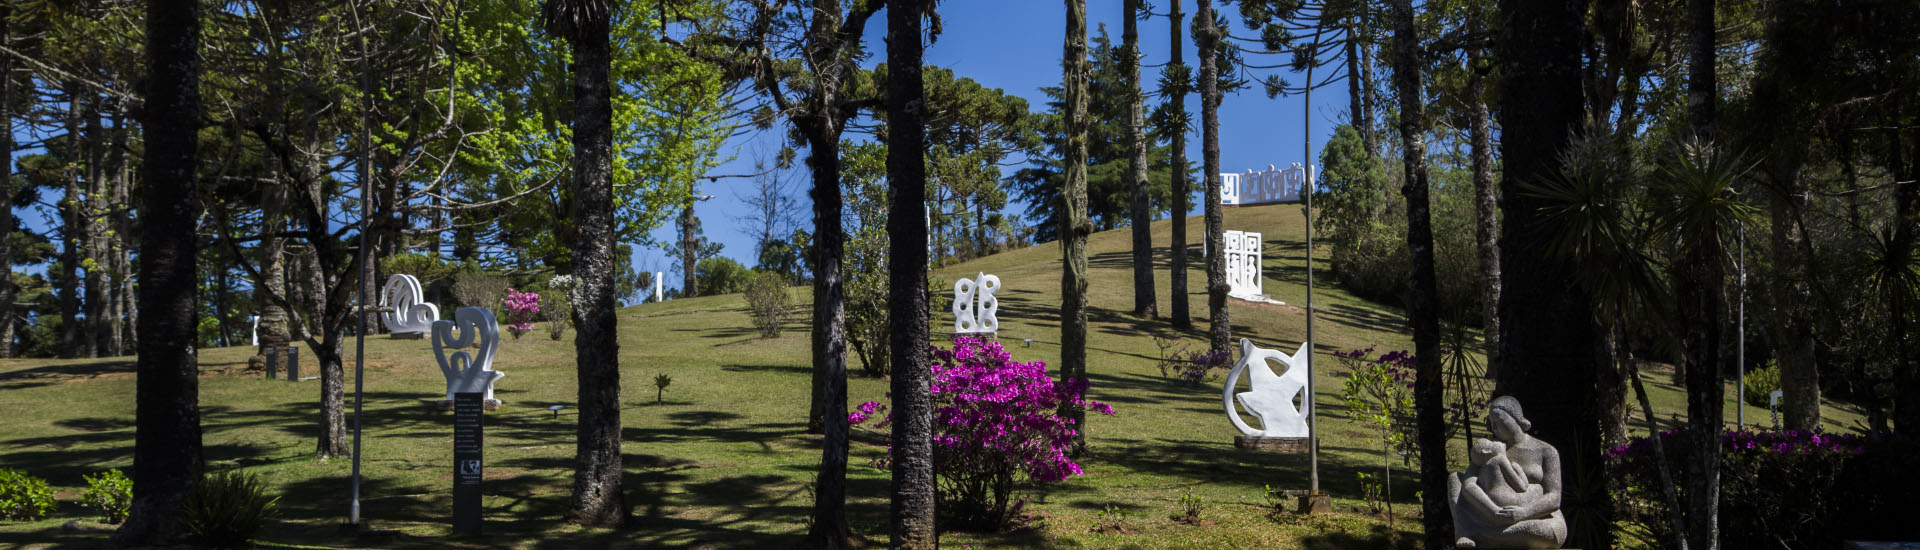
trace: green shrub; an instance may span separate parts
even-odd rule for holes
[[[463,306],[496,309],[507,294],[510,284],[507,278],[473,269],[456,273],[452,287],[454,298]],[[445,309],[450,312],[453,307]]]
[[[754,323],[764,338],[777,338],[780,334],[781,325],[785,322],[791,311],[791,299],[785,276],[772,272],[761,272],[753,277],[746,286],[745,295]]]
[[[129,478],[119,469],[111,469],[95,475],[85,477],[89,487],[81,495],[84,504],[100,513],[103,522],[110,524],[119,524],[127,517],[130,507],[133,487]]]
[[[740,292],[746,285],[752,274],[745,266],[729,258],[723,257],[711,257],[699,261],[696,265],[696,279],[700,296],[713,296]]]
[[[245,547],[248,542],[276,513],[277,497],[267,496],[264,485],[256,477],[235,472],[206,475],[189,497],[183,518],[183,525],[190,536],[200,543],[215,547]]]
[[[1779,378],[1779,369],[1776,361],[1770,360],[1760,368],[1747,371],[1745,375],[1745,382],[1744,399],[1746,404],[1760,407],[1768,406],[1770,392],[1780,389]]]
[[[54,506],[53,492],[45,480],[11,469],[0,469],[0,520],[21,521],[32,521],[45,518]]]
[[[547,327],[550,339],[558,341],[562,339],[566,331],[571,325],[571,303],[567,298],[568,292],[551,290],[540,294],[540,302],[543,306],[540,314],[548,323]]]

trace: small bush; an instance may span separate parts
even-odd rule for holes
[[[764,338],[776,338],[780,336],[781,325],[785,322],[791,311],[791,299],[786,278],[779,274],[771,272],[763,272],[754,276],[746,285],[745,294],[754,323]]]
[[[540,294],[539,300],[542,305],[541,316],[548,323],[547,328],[550,339],[558,341],[562,339],[567,330],[571,327],[571,303],[567,300],[564,292],[551,291]]]
[[[491,307],[501,302],[509,289],[509,282],[503,277],[475,270],[459,272],[455,277],[452,289],[455,298],[462,306]]]
[[[188,535],[201,544],[225,548],[246,546],[253,537],[276,513],[277,497],[267,496],[265,487],[256,477],[235,472],[206,475],[191,493],[183,513],[183,525]]]
[[[89,488],[82,493],[82,501],[86,506],[99,512],[104,523],[113,524],[122,523],[129,513],[132,495],[132,483],[121,470],[111,469],[92,476],[84,476]]]
[[[1768,405],[1770,392],[1780,389],[1779,378],[1779,370],[1776,361],[1770,360],[1760,368],[1747,371],[1745,375],[1745,384],[1744,397],[1746,404],[1764,407]]]
[[[0,469],[0,520],[19,521],[32,521],[42,519],[50,513],[54,506],[53,492],[44,479],[38,478],[13,469]]]
[[[1185,386],[1197,387],[1213,381],[1217,372],[1231,368],[1232,356],[1227,351],[1213,352],[1202,350],[1189,350],[1184,348],[1163,357],[1158,367],[1163,376],[1170,378]]]
[[[1186,488],[1183,495],[1178,500],[1180,511],[1169,518],[1173,521],[1190,524],[1198,524],[1203,518],[1205,506],[1204,499],[1192,494],[1191,488]]]
[[[729,258],[716,256],[704,259],[696,263],[696,280],[700,296],[714,296],[740,292],[746,285],[752,274],[745,266]]]

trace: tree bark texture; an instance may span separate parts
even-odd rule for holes
[[[85,225],[84,205],[80,199],[79,174],[65,174],[63,196],[59,209],[63,218],[61,231],[63,246],[61,253],[58,287],[61,324],[58,343],[58,352],[61,358],[75,358],[83,355],[82,346],[87,342],[83,339],[80,315],[80,247]],[[66,151],[70,161],[84,149],[81,140],[81,99],[78,84],[67,83],[68,110]]]
[[[143,119],[146,136],[144,149],[139,307],[145,311],[140,332],[148,337],[138,342],[133,500],[130,515],[114,535],[116,545],[141,546],[169,544],[182,535],[180,512],[201,476],[203,465],[198,393],[197,353],[195,347],[197,274],[197,133],[200,117],[198,40],[200,29],[196,0],[152,0],[148,5],[146,24],[148,66],[147,107]]]
[[[1222,193],[1220,176],[1218,112],[1222,99],[1218,84],[1218,66],[1215,61],[1221,31],[1216,26],[1211,0],[1199,0],[1195,18],[1195,41],[1199,56],[1199,87],[1202,104],[1201,114],[1203,161],[1203,177],[1205,181],[1204,211],[1209,322],[1209,349],[1214,352],[1230,352],[1231,327],[1227,302],[1228,286],[1225,270],[1223,212],[1220,202]]]
[[[10,238],[0,238],[0,266],[6,267],[7,275],[0,278],[0,359],[13,357],[14,303],[17,292],[11,277],[13,261]],[[11,56],[0,56],[0,124],[12,128],[13,113],[11,109],[13,83],[12,74],[13,60]],[[12,197],[13,140],[11,131],[0,132],[0,162],[4,162],[8,177],[0,177],[0,197]],[[0,6],[0,44],[11,48],[11,30],[12,2],[2,2]],[[8,207],[0,208],[0,233],[9,233],[14,225],[14,214],[9,201]],[[0,234],[0,237],[11,237],[6,234]]]
[[[936,486],[932,440],[933,433],[928,311],[928,252],[926,248],[926,197],[925,126],[927,117],[922,69],[922,0],[889,0],[888,5],[888,71],[891,76],[885,101],[889,119],[887,171],[893,189],[888,224],[890,257],[889,294],[893,327],[890,336],[893,369],[891,382],[892,412],[890,463],[892,472],[890,520],[891,548],[932,550],[938,546],[935,522]],[[839,411],[839,428],[844,430],[845,409]]]
[[[1688,0],[1689,45],[1687,91],[1688,123],[1693,134],[1702,139],[1713,139],[1717,98],[1717,80],[1715,70],[1716,57],[1715,0]]]
[[[1688,484],[1689,548],[1710,550],[1718,547],[1718,525],[1717,516],[1724,388],[1721,378],[1722,309],[1725,304],[1724,287],[1725,270],[1720,258],[1724,251],[1715,238],[1687,244],[1680,276],[1676,277],[1677,295],[1683,324],[1686,328],[1684,378],[1687,394],[1688,428],[1691,451],[1687,458]]]
[[[1479,48],[1469,49],[1469,66],[1474,72],[1468,76],[1466,96],[1469,102],[1471,165],[1477,218],[1475,227],[1480,263],[1483,333],[1486,361],[1486,372],[1490,377],[1497,376],[1501,362],[1499,350],[1500,319],[1498,309],[1501,296],[1501,280],[1497,184],[1493,176],[1491,117],[1485,98],[1484,78],[1477,70],[1483,62]]]
[[[1420,446],[1420,480],[1425,547],[1434,550],[1447,549],[1454,541],[1450,509],[1447,499],[1450,472],[1447,466],[1443,368],[1440,345],[1439,311],[1431,219],[1425,135],[1427,123],[1423,100],[1423,78],[1419,52],[1422,44],[1416,30],[1411,0],[1397,0],[1392,4],[1394,27],[1393,74],[1396,94],[1400,99],[1400,132],[1402,140],[1403,185],[1401,192],[1406,201],[1411,274],[1409,315],[1413,325],[1416,366],[1414,399],[1418,442]]]
[[[1781,415],[1783,428],[1799,430],[1815,430],[1820,424],[1820,395],[1818,366],[1814,353],[1816,343],[1814,338],[1811,306],[1816,302],[1810,287],[1812,264],[1810,243],[1799,216],[1811,199],[1811,191],[1796,169],[1789,177],[1796,182],[1788,195],[1776,195],[1771,202],[1771,229],[1769,242],[1771,250],[1773,271],[1768,278],[1771,285],[1772,303],[1768,310],[1770,322],[1778,334],[1774,340],[1780,373],[1780,388],[1783,392]]]
[[[1141,10],[1141,0],[1126,0],[1123,5],[1123,35],[1122,72],[1126,75],[1129,109],[1128,136],[1129,158],[1128,175],[1131,190],[1130,219],[1133,250],[1134,314],[1150,318],[1157,317],[1158,312],[1153,279],[1153,258],[1150,227],[1152,216],[1149,197],[1147,143],[1140,69],[1140,53],[1138,31],[1138,16]]]
[[[1184,124],[1179,124],[1171,138],[1170,181],[1172,200],[1171,228],[1169,285],[1171,326],[1178,330],[1192,329],[1187,282],[1188,271],[1187,226],[1190,192],[1187,179],[1186,139],[1188,130]],[[1181,10],[1181,0],[1171,0],[1169,16],[1170,26],[1170,59],[1177,64],[1182,58],[1183,16]],[[1186,111],[1184,90],[1169,97],[1172,112],[1176,118],[1184,119]]]
[[[85,322],[81,336],[86,357],[109,356],[107,332],[109,325],[107,310],[106,251],[107,243],[105,211],[107,207],[104,203],[107,196],[104,145],[105,133],[100,122],[100,106],[102,102],[95,94],[88,94],[83,125],[84,194],[85,200],[81,202],[81,267],[85,272],[81,281],[83,286]],[[225,319],[220,319],[223,328]]]
[[[1086,367],[1088,266],[1085,247],[1092,228],[1089,212],[1087,183],[1089,70],[1087,64],[1085,0],[1065,0],[1067,13],[1063,56],[1066,112],[1065,117],[1067,145],[1064,161],[1066,168],[1064,188],[1061,194],[1064,207],[1060,220],[1060,240],[1063,257],[1061,319],[1061,382],[1085,392],[1087,382]],[[1062,415],[1072,420],[1075,426],[1074,452],[1076,456],[1085,449],[1085,412],[1078,406],[1063,404]]]
[[[573,143],[574,151],[572,211],[576,225],[574,271],[577,286],[573,293],[578,404],[580,411],[577,428],[575,466],[569,507],[567,521],[587,526],[610,527],[622,525],[629,516],[622,485],[619,351],[614,288],[616,229],[613,209],[611,72],[609,13],[604,10],[586,10],[588,22],[569,39],[573,54]]]
[[[814,299],[814,321],[811,334],[814,369],[813,392],[808,431],[823,434],[827,423],[835,421],[833,410],[839,410],[838,422],[845,422],[846,382],[845,296],[843,277],[845,233],[841,223],[844,200],[839,182],[841,163],[837,130],[827,128],[836,124],[834,117],[819,117],[821,121],[801,125],[819,128],[811,131],[808,162],[813,174],[814,230],[813,242],[816,248],[816,263],[813,285]]]
[[[1605,488],[1588,485],[1606,479],[1598,409],[1594,388],[1602,365],[1602,336],[1594,323],[1591,298],[1577,286],[1573,265],[1553,258],[1546,250],[1551,221],[1539,213],[1544,201],[1525,194],[1525,186],[1551,176],[1557,169],[1557,158],[1585,116],[1581,84],[1581,39],[1586,0],[1501,0],[1498,8],[1507,16],[1500,40],[1500,145],[1503,162],[1500,247],[1502,282],[1500,351],[1503,363],[1496,382],[1496,394],[1514,396],[1523,402],[1537,436],[1560,451],[1565,468],[1562,508],[1569,522],[1569,547],[1604,548],[1613,546],[1605,527],[1611,506]]]

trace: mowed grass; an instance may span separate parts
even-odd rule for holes
[[[486,414],[485,536],[451,538],[451,414],[436,409],[445,387],[426,340],[367,339],[361,513],[371,527],[399,534],[366,538],[339,527],[348,512],[350,460],[317,461],[318,381],[267,380],[243,369],[252,347],[203,349],[200,400],[207,468],[259,474],[281,497],[282,516],[260,534],[263,546],[346,548],[795,548],[807,528],[821,438],[803,433],[810,389],[805,287],[795,287],[797,318],[780,338],[760,339],[738,294],[630,307],[619,311],[626,496],[636,518],[629,529],[582,529],[562,522],[571,482],[576,417],[572,334],[553,342],[542,326],[518,340],[504,339],[494,366],[508,375],[497,384],[503,408]],[[945,533],[944,546],[983,548],[1411,548],[1419,531],[1413,479],[1394,459],[1394,518],[1365,513],[1355,475],[1381,468],[1380,442],[1340,408],[1338,366],[1326,353],[1354,348],[1403,349],[1412,345],[1400,310],[1350,297],[1333,284],[1325,262],[1316,262],[1317,401],[1321,408],[1321,487],[1334,495],[1335,515],[1313,517],[1268,513],[1263,489],[1306,489],[1307,457],[1235,450],[1217,384],[1191,389],[1162,379],[1151,335],[1175,336],[1194,348],[1205,346],[1205,277],[1196,258],[1187,289],[1195,331],[1175,335],[1166,324],[1169,221],[1153,223],[1161,320],[1133,317],[1128,230],[1100,232],[1090,239],[1090,398],[1112,404],[1119,414],[1090,419],[1086,475],[1053,485],[1023,487],[1036,522],[1010,533]],[[135,383],[132,358],[90,360],[0,360],[0,464],[46,478],[61,491],[55,516],[39,522],[0,524],[0,546],[34,548],[105,546],[104,528],[62,530],[68,520],[96,521],[77,502],[87,473],[131,466]],[[1296,204],[1228,209],[1226,227],[1265,233],[1265,290],[1285,306],[1232,301],[1233,335],[1290,352],[1304,337],[1305,263],[1302,211]],[[1020,360],[1058,365],[1059,245],[1046,244],[935,270],[937,286],[983,271],[1002,278],[999,336]],[[888,475],[870,463],[887,452],[880,432],[855,428],[847,505],[854,532],[869,546],[885,546]],[[1646,379],[1662,421],[1684,411],[1684,397],[1657,366]],[[851,357],[850,401],[885,400],[886,380],[858,377],[859,361]],[[1832,403],[1824,413],[1828,430],[1847,430],[1861,422],[1858,410]],[[1170,520],[1188,492],[1206,503],[1200,526]],[[1127,510],[1122,529],[1098,529],[1108,508]],[[941,311],[932,325],[939,341],[951,328],[952,314]],[[659,403],[653,381],[658,373],[673,377]],[[318,374],[310,352],[302,350],[302,375]],[[1202,234],[1200,217],[1185,219],[1190,237]],[[1765,409],[1747,407],[1749,422],[1765,423]]]

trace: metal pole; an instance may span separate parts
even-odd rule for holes
[[[1746,272],[1745,251],[1746,242],[1743,225],[1738,230],[1739,246],[1739,264],[1737,320],[1737,348],[1736,358],[1738,377],[1736,391],[1736,421],[1738,429],[1744,430],[1745,386],[1745,313],[1747,270]]]
[[[1305,101],[1303,109],[1303,164],[1306,171],[1307,188],[1303,192],[1304,203],[1307,289],[1305,326],[1308,351],[1306,356],[1307,384],[1304,401],[1308,412],[1310,469],[1309,473],[1310,495],[1319,496],[1318,452],[1317,408],[1314,404],[1314,384],[1315,380],[1314,359],[1314,305],[1313,301],[1314,281],[1313,273],[1312,200],[1314,186],[1314,173],[1312,163],[1311,130],[1313,75],[1315,64],[1311,59],[1307,66]],[[1317,28],[1313,47],[1317,51],[1321,28]]]
[[[356,281],[359,309],[357,314],[359,326],[355,336],[356,343],[351,486],[351,497],[348,524],[361,525],[360,489],[361,481],[361,453],[364,346],[367,307],[366,283],[370,278],[369,274],[367,233],[372,201],[368,176],[370,141],[371,78],[366,61],[368,53],[364,32],[359,39],[361,50],[361,129],[359,158],[356,163],[361,193],[362,218],[359,223],[359,244],[358,257],[361,277]],[[358,2],[352,3],[356,29],[361,26]]]

